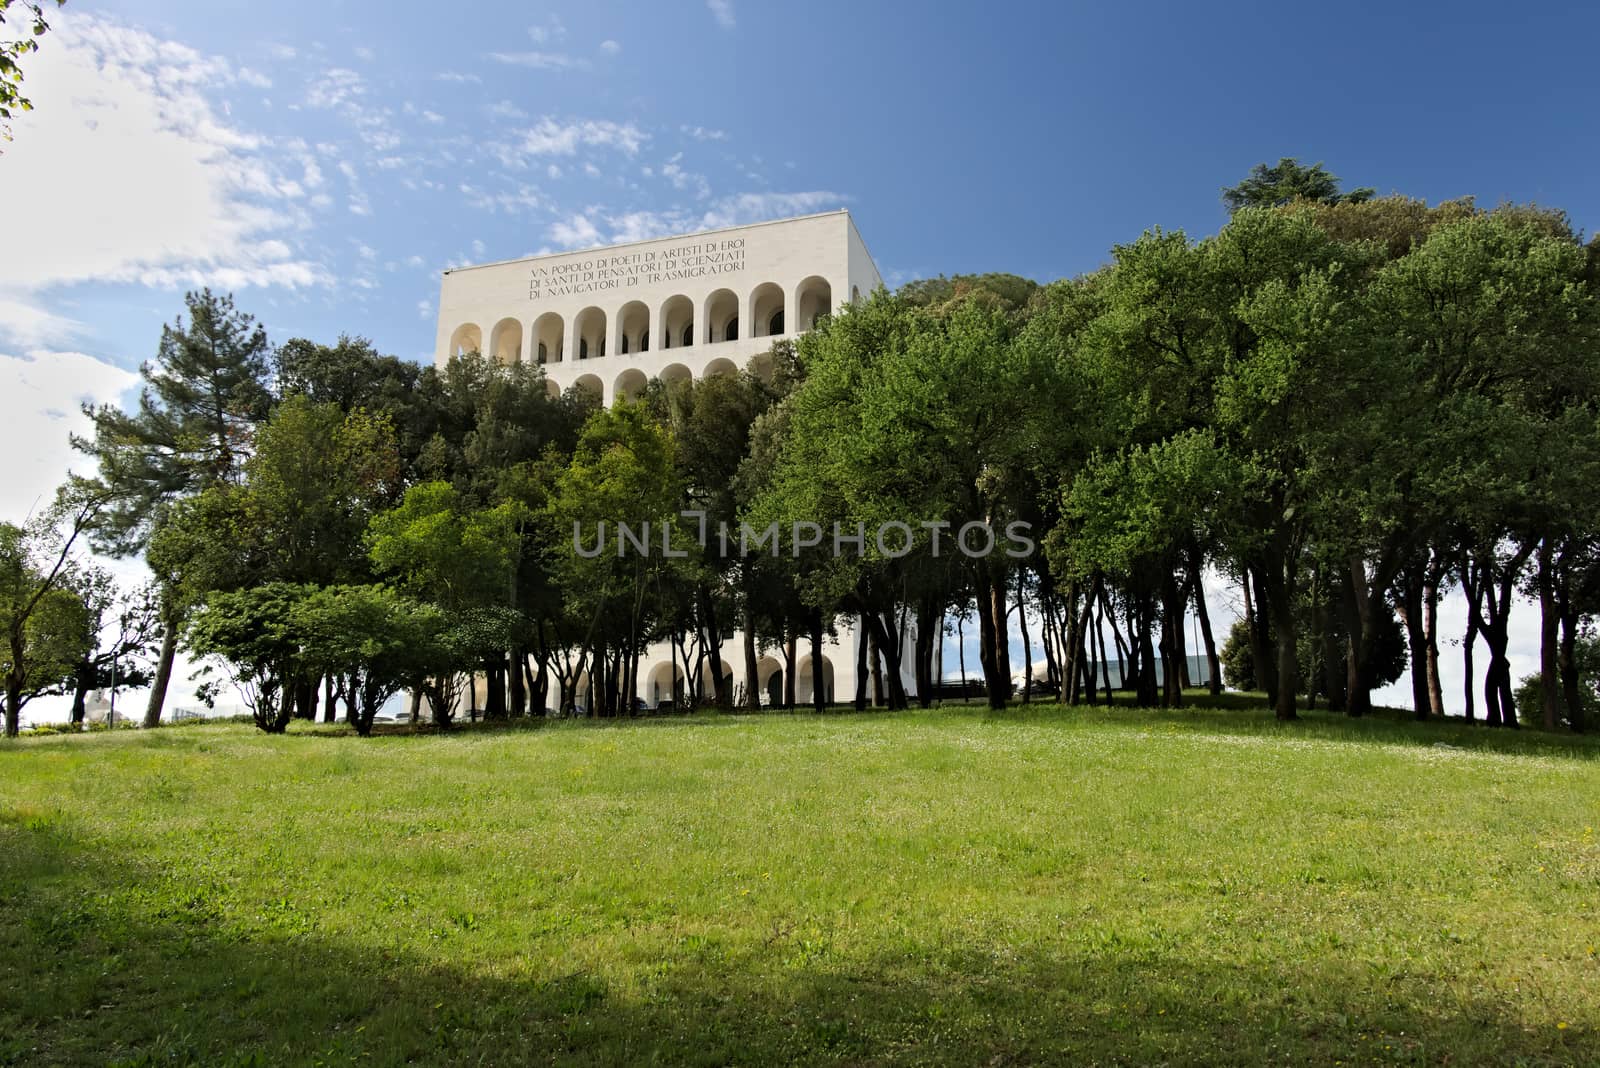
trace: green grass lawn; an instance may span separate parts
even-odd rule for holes
[[[666,1063],[719,1064],[1593,1064],[1600,1061],[1600,750],[1592,741],[1321,715],[1280,727],[1261,708],[1156,712],[1032,707],[994,715],[976,708],[894,714],[702,718],[359,739],[314,729],[269,739],[242,725],[206,725],[0,743],[0,1062],[25,1064]]]

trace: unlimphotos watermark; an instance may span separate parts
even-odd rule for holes
[[[987,558],[998,551],[1015,560],[1030,557],[1036,552],[1030,523],[1019,520],[1007,523],[999,533],[986,521],[969,522],[956,527],[947,520],[924,520],[914,524],[898,520],[883,522],[870,535],[865,523],[858,522],[852,531],[835,521],[829,531],[817,522],[799,521],[789,524],[787,533],[776,520],[759,530],[741,521],[736,531],[727,522],[719,522],[713,530],[704,511],[684,511],[680,517],[697,521],[697,531],[689,539],[678,523],[669,521],[631,523],[598,521],[588,538],[582,523],[573,523],[573,548],[578,556],[588,559],[598,558],[611,549],[617,557],[658,555],[670,559],[687,557],[690,550],[684,546],[684,538],[707,550],[714,544],[722,557],[780,556],[784,551],[796,558],[808,550],[830,551],[834,557],[867,557],[870,544],[881,558],[896,559],[912,554],[919,542],[919,530],[926,533],[925,544],[935,558],[951,548],[969,558]]]

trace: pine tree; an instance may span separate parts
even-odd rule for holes
[[[163,327],[157,358],[140,367],[144,383],[135,412],[109,405],[86,410],[96,428],[92,439],[74,437],[73,446],[98,460],[99,480],[113,500],[93,531],[97,549],[124,557],[143,551],[175,501],[239,479],[252,428],[270,412],[268,342],[264,329],[250,316],[236,309],[231,296],[217,296],[208,289],[185,295],[188,318]],[[186,608],[177,592],[177,575],[161,575],[163,642],[144,725],[158,724],[176,650],[176,637]]]

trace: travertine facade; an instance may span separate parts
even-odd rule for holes
[[[577,386],[598,391],[606,403],[639,393],[650,378],[699,377],[736,370],[769,349],[776,338],[791,336],[846,301],[865,297],[881,284],[879,274],[847,211],[841,211],[614,246],[447,270],[441,284],[436,354],[439,362],[461,352],[478,351],[505,362],[542,363],[553,390]]]

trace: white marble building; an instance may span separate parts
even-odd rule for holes
[[[552,393],[576,387],[594,390],[606,404],[640,395],[651,378],[671,381],[734,372],[768,352],[777,339],[790,338],[847,301],[863,299],[883,282],[847,210],[704,232],[447,270],[441,281],[436,356],[441,364],[456,354],[478,351],[505,363],[536,362],[544,368]],[[859,628],[848,628],[828,644],[820,672],[812,665],[808,641],[801,641],[796,658],[796,701],[809,704],[819,674],[833,702],[849,702],[855,694]],[[670,647],[662,643],[640,658],[638,697],[651,707],[673,696],[675,669]],[[782,651],[763,649],[759,671],[763,704],[782,694]],[[720,647],[724,670],[739,686],[745,679],[742,635],[735,634]],[[901,673],[908,693],[913,693],[912,636],[907,635]]]
[[[605,403],[637,394],[652,376],[668,381],[735,370],[846,301],[867,296],[882,280],[847,210],[600,248],[446,270],[441,282],[436,355],[441,362],[458,353],[478,351],[505,362],[537,362],[543,366],[553,390],[579,386],[599,391]]]

